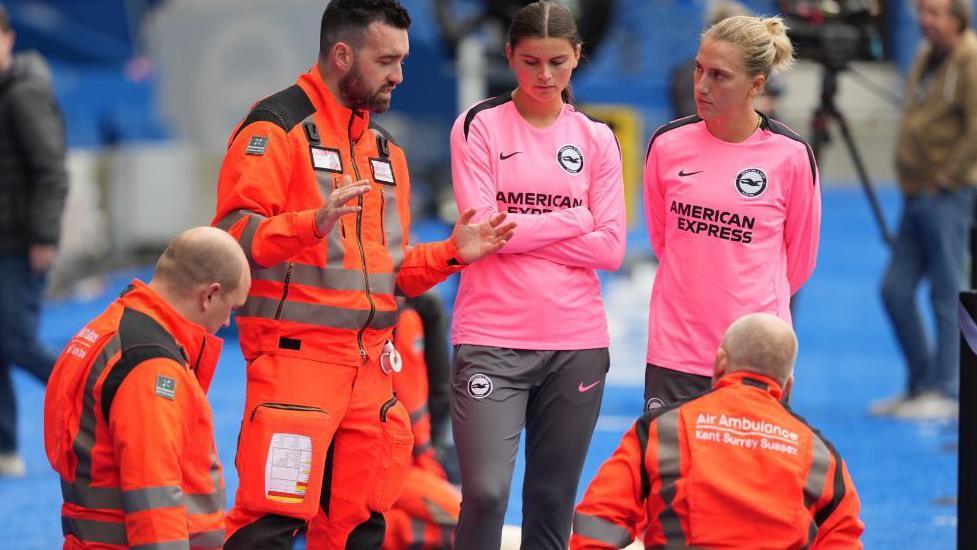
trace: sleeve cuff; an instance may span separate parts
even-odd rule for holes
[[[459,269],[464,267],[468,264],[463,263],[460,257],[460,254],[454,239],[453,236],[447,239],[444,243],[443,252],[445,256],[445,262],[448,267]]]
[[[306,246],[311,246],[317,244],[325,235],[319,235],[316,229],[316,220],[315,222],[316,209],[300,211],[296,215],[296,219],[298,231],[297,233],[301,243]]]

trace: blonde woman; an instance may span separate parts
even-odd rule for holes
[[[646,214],[652,247],[660,261],[651,299],[645,394],[646,411],[681,402],[710,388],[713,358],[726,326],[747,313],[767,312],[790,323],[789,298],[806,282],[815,267],[821,214],[818,173],[810,146],[792,130],[754,110],[753,100],[762,93],[771,73],[787,71],[794,58],[782,19],[736,16],[722,20],[704,32],[695,61],[694,90],[697,114],[668,123],[656,132],[649,145],[644,176]]]

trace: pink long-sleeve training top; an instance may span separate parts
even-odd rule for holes
[[[652,290],[647,361],[653,365],[710,377],[715,354],[726,328],[741,315],[766,311],[791,323],[790,296],[802,286],[814,270],[818,246],[821,214],[820,189],[815,161],[807,143],[785,125],[764,117],[756,133],[741,143],[724,142],[712,135],[698,116],[690,116],[661,127],[653,137],[647,155],[644,178],[646,216],[651,243],[660,263]]]
[[[457,118],[450,136],[454,193],[460,212],[475,207],[477,222],[499,212],[508,212],[508,219],[519,223],[514,235],[499,252],[477,261],[463,271],[453,313],[452,340],[454,344],[471,344],[534,350],[570,350],[608,347],[609,337],[596,269],[617,270],[625,252],[625,213],[620,149],[610,128],[583,115],[568,103],[553,123],[544,129],[531,126],[518,112],[509,93],[475,105]]]

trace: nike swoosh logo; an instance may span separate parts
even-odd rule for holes
[[[506,155],[501,152],[500,151],[499,159],[502,160],[506,160],[516,155],[521,153],[521,151],[517,151],[510,154]]]
[[[679,174],[677,174],[681,177],[684,177],[694,175],[703,172],[703,170],[701,170],[693,172],[685,172],[684,170],[680,170]]]
[[[591,389],[596,386],[600,383],[599,379],[598,381],[594,382],[590,385],[584,386],[582,382],[579,383],[578,388],[578,392],[583,393]]]

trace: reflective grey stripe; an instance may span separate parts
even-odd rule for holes
[[[457,524],[457,520],[449,511],[442,508],[439,504],[424,496],[423,500],[424,506],[429,516],[429,520],[439,525],[449,527],[453,527]]]
[[[370,314],[369,310],[356,310],[303,302],[288,300],[283,307],[280,319],[282,320],[341,329],[357,330],[365,325]],[[251,296],[237,314],[240,317],[256,317],[274,319],[281,300]],[[369,327],[376,329],[383,329],[390,328],[396,325],[397,317],[397,311],[377,311]]]
[[[196,533],[191,533],[190,538],[190,546],[196,549],[219,549],[223,547],[225,536],[225,529],[218,529],[218,530]]]
[[[808,530],[808,542],[802,548],[802,550],[810,550],[813,544],[817,537],[819,530],[818,526],[816,522],[812,517]]]
[[[61,488],[64,502],[91,509],[107,509],[122,510],[122,497],[121,492],[118,488],[106,487],[92,487],[84,483],[71,483],[61,478]]]
[[[223,230],[227,231],[239,220],[246,215],[250,214],[252,212],[245,210],[238,210],[229,213],[215,224],[215,226]]]
[[[672,505],[677,491],[677,483],[681,475],[680,464],[680,451],[678,437],[679,409],[675,408],[661,415],[656,420],[658,435],[658,467],[661,486],[659,493],[665,505],[658,518],[661,524],[667,547],[675,545],[686,546],[686,538],[679,519]]]
[[[175,502],[160,500],[153,501],[152,491],[174,490],[181,491],[175,487],[154,488],[126,492],[125,497],[118,488],[104,487],[93,487],[81,484],[72,484],[62,479],[61,485],[64,502],[91,509],[111,509],[128,512],[174,506],[186,506],[188,514],[209,514],[224,510],[226,503],[226,494],[223,488],[211,493],[183,494],[181,502]],[[215,486],[220,486],[218,481]],[[139,495],[133,493],[144,493]]]
[[[87,486],[91,481],[91,453],[94,443],[96,421],[95,417],[94,390],[95,383],[110,361],[120,350],[120,338],[116,333],[105,345],[93,363],[85,384],[81,417],[78,432],[73,443],[73,450],[78,460],[75,476],[76,480],[75,485]]]
[[[217,512],[225,508],[226,498],[225,490],[221,489],[214,493],[200,494],[185,494],[185,504],[187,509],[187,513],[192,515],[209,514]]]
[[[815,435],[812,439],[812,462],[807,474],[804,489],[804,500],[805,508],[809,509],[823,497],[823,490],[827,483],[827,477],[832,458],[831,453],[824,442]],[[817,522],[812,514],[807,543],[812,544],[817,535],[818,529]]]
[[[219,221],[215,226],[227,231],[244,216],[249,216],[249,219],[239,239],[239,242],[249,262],[254,266],[255,265],[252,255],[252,250],[253,242],[257,229],[261,222],[265,217],[251,211],[245,210],[238,210],[230,213]]]
[[[429,415],[428,405],[425,403],[420,407],[416,410],[410,414],[410,420],[412,424],[419,422]]]
[[[327,267],[340,268],[343,266],[345,259],[345,249],[343,245],[341,232],[343,225],[342,219],[337,220],[327,237],[327,252],[326,263]],[[335,177],[341,175],[325,171],[317,170],[313,170],[323,200],[336,188]],[[302,124],[310,123],[315,125],[314,114],[303,120]],[[319,132],[320,136],[323,134]]]
[[[573,519],[573,532],[618,548],[623,548],[632,542],[632,537],[626,528],[598,517],[576,512]]]
[[[190,550],[190,543],[184,539],[179,541],[173,541],[152,543],[134,546],[131,547],[131,550]]]
[[[428,451],[433,448],[431,442],[428,442],[422,445],[414,445],[412,453],[413,457],[417,457],[422,455]]]
[[[209,514],[224,510],[226,506],[226,495],[225,490],[221,485],[221,476],[218,459],[216,452],[212,457],[209,473],[212,484],[215,490],[211,493],[191,494],[185,494],[187,513],[192,515]]]
[[[62,516],[62,531],[65,536],[71,535],[85,542],[121,545],[128,546],[124,523],[118,522],[106,522]]]
[[[123,508],[126,513],[132,513],[142,511],[162,508],[181,507],[184,505],[182,488],[175,486],[160,486],[131,490],[122,492]]]
[[[330,290],[344,290],[361,291],[365,290],[363,270],[352,270],[341,268],[321,268],[307,264],[293,263],[289,284],[297,284]],[[370,273],[369,278],[372,294],[393,294],[393,289],[395,278],[393,273]],[[284,283],[288,267],[288,263],[282,263],[270,268],[252,270],[252,279]]]
[[[425,522],[422,521],[414,517],[411,517],[412,537],[410,548],[422,548],[425,541]]]
[[[816,436],[812,438],[812,452],[813,456],[811,465],[808,472],[804,487],[805,507],[809,508],[821,499],[831,461],[831,455],[829,450],[822,440]]]
[[[394,187],[387,192],[384,185],[380,185],[383,199],[383,229],[386,241],[386,245],[392,261],[394,273],[398,272],[404,260],[404,254],[403,235],[397,203],[396,191]]]

